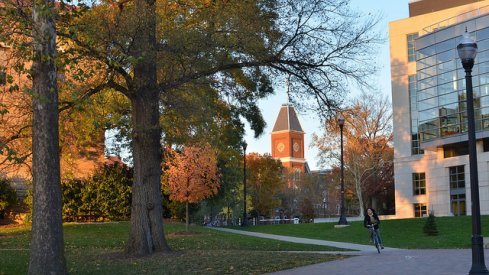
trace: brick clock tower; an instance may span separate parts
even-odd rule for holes
[[[272,158],[280,159],[284,167],[290,168],[295,171],[306,172],[306,162],[304,156],[304,134],[295,109],[292,104],[287,103],[282,105],[273,129],[271,134],[272,144]]]

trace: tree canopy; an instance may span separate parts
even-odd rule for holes
[[[183,99],[185,92],[196,90],[216,92],[220,103],[225,105],[232,131],[243,129],[237,118],[243,117],[249,121],[256,137],[262,133],[265,125],[257,104],[258,100],[272,93],[273,82],[286,75],[290,80],[294,99],[309,105],[328,118],[340,105],[351,81],[364,85],[376,67],[371,65],[372,47],[380,39],[373,30],[379,19],[371,16],[362,18],[348,7],[349,0],[256,0],[252,1],[202,0],[180,1],[130,0],[126,1],[101,1],[88,6],[77,7],[60,4],[57,15],[58,51],[57,61],[59,70],[65,77],[67,94],[62,93],[59,110],[80,106],[87,99],[107,90],[119,92],[127,97],[129,109],[120,118],[129,124],[127,133],[131,141],[135,173],[134,179],[130,237],[126,249],[130,254],[145,255],[155,251],[168,250],[163,231],[160,189],[161,140],[165,133],[160,120],[161,114],[171,113],[175,105],[174,99]],[[20,58],[32,40],[26,30],[30,30],[29,13],[30,2],[7,1],[0,19],[4,27],[0,33],[0,42],[14,50]],[[214,112],[216,121],[223,117],[224,112]],[[193,135],[197,127],[187,132]],[[28,70],[18,70],[28,75]]]

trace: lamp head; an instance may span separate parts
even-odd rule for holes
[[[344,116],[340,113],[338,113],[337,118],[338,123],[340,127],[343,127],[344,125],[345,120]]]
[[[474,60],[476,56],[477,52],[477,45],[475,41],[469,36],[469,34],[466,29],[466,31],[462,37],[462,39],[458,45],[457,48],[458,53],[459,57],[461,60],[465,70],[466,68],[467,65],[470,70],[473,66]]]

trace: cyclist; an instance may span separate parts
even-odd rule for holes
[[[370,226],[373,226],[377,234],[381,248],[384,249],[384,247],[381,239],[380,236],[379,228],[380,220],[377,215],[374,209],[372,208],[367,208],[366,214],[364,220],[364,227],[367,228]],[[372,235],[371,233],[370,239],[372,240]]]

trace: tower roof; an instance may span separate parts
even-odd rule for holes
[[[292,104],[282,104],[282,105],[277,118],[273,129],[272,132],[285,131],[292,131],[303,132],[302,128],[300,123],[296,112],[295,109]]]

